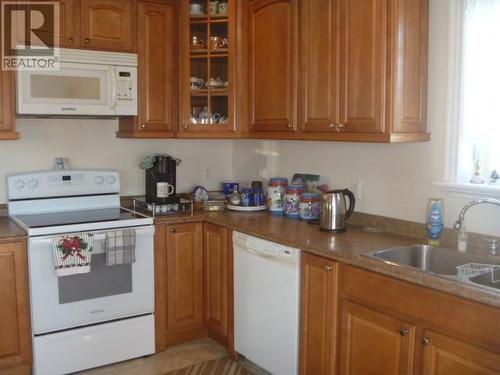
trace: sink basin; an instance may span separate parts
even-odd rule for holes
[[[492,271],[476,276],[470,278],[470,281],[487,287],[494,288],[500,290],[500,267]]]
[[[477,257],[467,254],[460,253],[444,248],[437,248],[426,245],[413,245],[378,251],[370,254],[369,255],[389,262],[412,267],[425,271],[443,275],[457,275],[457,266],[476,261]]]

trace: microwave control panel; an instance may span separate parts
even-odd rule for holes
[[[117,99],[120,100],[125,100],[132,101],[133,99],[132,73],[129,71],[124,71],[120,70],[122,71],[117,71],[116,77],[116,81]]]

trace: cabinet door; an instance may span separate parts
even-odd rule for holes
[[[296,91],[297,73],[296,69],[297,41],[297,0],[255,0],[250,3],[249,17],[250,61],[250,126],[252,131],[266,131],[289,132],[296,130]]]
[[[387,45],[387,26],[388,0],[341,0],[341,43],[340,54],[341,58],[340,123],[339,131],[350,133],[382,133],[384,129],[385,112]]]
[[[302,59],[301,64],[300,111],[302,130],[306,132],[316,132],[335,131],[335,126],[338,122],[339,99],[339,39],[340,35],[337,30],[339,24],[340,0],[332,0],[321,1],[313,0],[302,0],[300,4],[301,26],[300,33],[301,37],[300,48]]]
[[[29,367],[31,360],[31,339],[29,305],[28,293],[29,289],[28,285],[27,262],[26,250],[24,242],[17,242],[13,243],[0,243],[0,330],[1,334],[0,345],[0,374],[4,368],[13,367]]]
[[[189,223],[188,224],[170,225],[166,226],[166,259],[167,265],[166,269],[167,277],[167,336],[171,336],[172,343],[179,339],[174,335],[183,331],[188,336],[195,333],[198,328],[203,327],[203,256],[202,223]],[[166,339],[168,344],[170,339]]]
[[[6,140],[17,139],[20,137],[14,129],[14,97],[15,99],[14,90],[14,72],[10,71],[4,71],[0,70],[0,140]]]
[[[228,240],[227,235],[228,231],[226,228],[211,224],[205,224],[204,239],[204,255],[205,265],[204,269],[205,279],[205,320],[209,331],[209,335],[227,347],[228,341],[228,305],[229,301],[228,288],[228,272],[229,268],[228,259]]]
[[[162,4],[150,2],[138,2],[138,37],[142,40],[138,44],[139,68],[139,107],[138,132],[171,132],[173,128],[174,93],[176,77],[175,73],[176,45],[177,39],[176,35],[175,6],[171,4]]]
[[[373,374],[396,375],[411,374],[413,366],[413,356],[415,337],[415,328],[410,324],[395,318],[373,311],[362,306],[347,302],[343,302],[341,320],[342,331],[340,348],[341,352],[341,373],[346,375],[353,374]]]
[[[492,375],[500,373],[500,353],[496,354],[434,332],[427,331],[422,342],[424,346],[423,367],[423,373],[427,375]]]
[[[313,374],[320,375],[335,374],[335,353],[337,310],[337,285],[338,265],[330,260],[307,254],[303,254],[301,268],[301,321],[300,364],[300,374],[305,375]]]
[[[81,30],[82,46],[86,48],[132,52],[135,50],[136,21],[136,1],[130,0],[81,0]]]

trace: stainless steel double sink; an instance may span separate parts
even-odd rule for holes
[[[500,265],[498,261],[494,262],[493,259],[465,253],[461,253],[444,248],[438,248],[426,245],[412,245],[373,252],[365,255],[370,257],[379,259],[392,264],[402,265],[412,267],[433,274],[445,276],[454,277],[460,280],[465,280],[457,274],[457,267],[463,265],[472,263],[479,264],[491,264],[493,267],[493,271],[487,271],[478,275],[473,275],[467,279],[471,282],[477,284],[500,291]],[[496,264],[498,268],[494,267]]]

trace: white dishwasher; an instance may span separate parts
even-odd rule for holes
[[[233,235],[234,257],[234,288],[235,350],[252,362],[274,375],[295,375],[298,371],[299,304],[300,282],[300,250],[257,238],[235,231]]]

